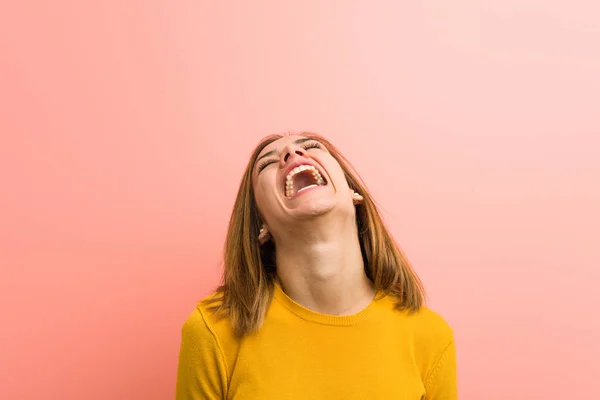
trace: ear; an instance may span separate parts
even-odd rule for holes
[[[258,238],[259,244],[262,245],[269,241],[271,237],[267,227],[265,226],[267,225],[262,225],[261,229],[260,227],[260,232]]]
[[[355,205],[362,204],[362,203],[364,199],[362,195],[361,195],[357,192],[351,189],[353,202]]]

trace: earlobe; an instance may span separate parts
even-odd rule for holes
[[[270,234],[268,230],[264,224],[260,229],[258,237],[259,244],[262,245],[269,241],[270,239]]]
[[[363,196],[358,193],[358,192],[353,191],[352,195],[353,201],[353,202],[355,205],[362,204],[363,200],[364,200]]]

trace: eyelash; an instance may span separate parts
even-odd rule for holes
[[[277,162],[274,160],[269,160],[262,162],[258,167],[258,172],[260,172],[267,166],[272,163]]]
[[[306,151],[312,148],[317,148],[321,149],[323,147],[317,142],[311,142],[301,147],[303,147]],[[258,165],[258,172],[260,172],[269,165],[277,161],[275,160],[267,160]]]
[[[312,142],[302,147],[306,150],[310,149],[311,148],[321,148],[321,145],[317,142]]]

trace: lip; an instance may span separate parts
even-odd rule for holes
[[[282,178],[282,191],[284,195],[284,198],[288,199],[285,195],[285,189],[286,181],[287,177],[292,170],[297,167],[304,165],[309,165],[315,167],[328,184],[329,182],[328,177],[324,173],[323,169],[315,162],[309,159],[299,159],[294,161],[286,168]],[[292,198],[296,197],[295,194]]]

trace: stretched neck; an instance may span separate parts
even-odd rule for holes
[[[373,299],[375,291],[371,282],[366,275],[354,216],[349,216],[333,221],[326,219],[295,224],[294,228],[276,241],[276,255],[277,275],[281,286],[288,296],[305,307],[317,312],[334,315],[351,315],[366,307]]]

